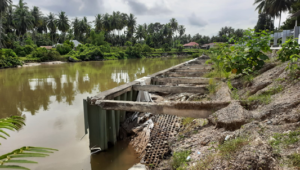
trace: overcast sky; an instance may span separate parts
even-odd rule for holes
[[[133,13],[137,18],[137,23],[140,24],[155,22],[166,23],[173,17],[177,19],[179,24],[186,26],[186,34],[190,34],[193,35],[197,33],[211,36],[217,34],[221,27],[226,26],[231,26],[236,29],[239,28],[245,29],[249,28],[253,28],[256,24],[258,17],[257,11],[253,5],[254,0],[25,0],[30,8],[37,5],[46,16],[50,12],[57,13],[64,10],[72,20],[75,16],[81,18],[86,15],[89,21],[94,20],[94,16],[98,14],[111,13],[114,11],[119,11],[123,13]],[[285,21],[287,14],[283,14],[282,22]],[[275,27],[278,27],[278,19],[275,22]],[[19,0],[13,0],[15,5]]]

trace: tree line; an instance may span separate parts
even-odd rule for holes
[[[244,32],[240,29],[235,30],[230,27],[226,27],[222,28],[217,36],[208,37],[208,36],[197,34],[193,36],[186,34],[186,29],[184,25],[179,25],[177,20],[173,18],[167,23],[163,24],[158,22],[147,24],[137,24],[137,17],[133,14],[122,13],[118,11],[111,14],[97,14],[92,22],[88,22],[87,17],[80,18],[76,17],[72,21],[66,13],[62,11],[57,14],[51,12],[48,14],[43,14],[37,5],[30,9],[24,0],[19,0],[18,4],[13,5],[11,0],[0,0],[0,28],[0,48],[14,48],[18,45],[24,46],[25,44],[26,38],[30,37],[37,46],[43,46],[52,45],[58,43],[62,43],[66,40],[71,40],[75,39],[83,43],[89,43],[92,41],[90,35],[92,30],[96,32],[96,33],[105,32],[105,41],[114,46],[124,46],[126,41],[130,41],[134,44],[138,42],[144,42],[152,48],[157,48],[161,47],[165,44],[169,44],[174,47],[177,43],[183,44],[194,41],[200,44],[204,44],[212,42],[224,42],[228,40],[223,36],[235,34],[239,36]]]

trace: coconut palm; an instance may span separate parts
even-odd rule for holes
[[[136,25],[136,17],[132,14],[131,13],[128,17],[127,24],[128,29],[131,31],[131,36],[133,36],[135,27]]]
[[[179,33],[179,37],[183,37],[181,36],[184,35],[186,29],[183,25],[179,25],[178,29]]]
[[[28,168],[21,166],[17,165],[13,165],[11,164],[16,164],[31,163],[35,164],[38,162],[27,160],[26,159],[26,158],[39,157],[44,157],[49,156],[48,154],[54,152],[52,151],[57,151],[56,149],[46,148],[37,147],[25,146],[27,147],[22,147],[11,152],[3,155],[0,155],[0,159],[1,165],[0,163],[0,168],[13,169],[28,169]],[[3,118],[5,119],[0,119],[0,137],[4,139],[8,139],[6,138],[10,136],[9,135],[4,129],[8,129],[13,131],[16,130],[25,125],[24,120],[24,118],[17,116],[11,116],[13,117]]]
[[[33,21],[34,23],[34,18],[31,14],[28,9],[27,3],[23,2],[23,0],[19,0],[19,2],[17,6],[16,5],[14,21],[17,32],[19,36],[20,37],[24,35],[27,31],[33,29],[34,26]],[[22,41],[24,39],[23,37]]]
[[[58,15],[58,20],[56,20],[56,24],[59,31],[60,30],[62,32],[63,38],[63,42],[65,39],[65,33],[69,30],[70,26],[70,22],[67,15],[66,16],[65,12],[61,11]]]
[[[2,24],[2,17],[5,13],[8,7],[11,5],[12,1],[10,0],[0,0],[0,50],[2,47],[2,42],[1,44],[2,38],[1,39],[3,27]]]
[[[111,30],[111,18],[109,14],[107,12],[103,17],[103,28],[106,32],[110,32]]]
[[[277,16],[279,16],[279,24],[278,29],[280,29],[280,25],[282,12],[290,11],[291,9],[292,4],[296,1],[294,0],[269,0],[271,1],[270,4],[270,13],[275,14]]]
[[[75,39],[77,39],[78,41],[80,34],[80,28],[79,27],[80,23],[79,25],[80,22],[78,18],[76,17],[72,23],[73,25],[74,35]]]
[[[36,42],[36,37],[35,35],[39,26],[41,25],[41,20],[42,14],[39,9],[38,7],[34,6],[32,10],[31,9],[31,14],[33,17],[34,18],[33,23],[33,37],[35,44]]]
[[[48,16],[47,17],[47,27],[50,31],[50,34],[52,42],[53,44],[53,37],[57,30],[56,20],[57,20],[54,14],[50,12]]]
[[[142,25],[138,25],[136,32],[136,33],[135,37],[139,39],[140,42],[141,40],[144,36],[144,29]]]
[[[96,33],[102,32],[101,31],[101,30],[103,26],[103,19],[101,14],[99,14],[95,16],[95,22],[94,20],[95,26],[94,24],[95,28]]]

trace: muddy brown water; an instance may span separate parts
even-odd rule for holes
[[[32,165],[24,164],[22,165],[33,170],[98,170],[126,170],[139,161],[132,147],[124,142],[118,142],[117,145],[105,152],[91,156],[89,149],[89,140],[88,135],[84,136],[83,103],[83,99],[89,96],[93,96],[98,93],[132,81],[178,64],[191,59],[192,58],[158,58],[154,59],[135,59],[108,61],[99,61],[75,63],[68,63],[53,65],[44,65],[22,68],[4,69],[0,70],[0,118],[15,115],[24,116],[26,125],[16,132],[9,131],[10,137],[6,140],[0,138],[0,155],[1,155],[23,146],[37,146],[54,148],[60,150],[45,158],[29,158],[40,163]]]

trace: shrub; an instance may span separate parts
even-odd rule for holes
[[[283,62],[288,61],[292,58],[289,58],[294,55],[299,55],[300,51],[300,48],[298,42],[294,39],[289,39],[283,44],[282,45],[282,50],[281,48],[278,52],[278,59],[282,61]]]
[[[200,54],[198,53],[193,53],[192,56],[194,58],[196,58],[200,56]]]
[[[62,55],[64,55],[68,53],[72,50],[71,46],[67,45],[69,44],[64,44],[62,45],[58,45],[56,46],[56,50]]]
[[[26,54],[27,55],[33,52],[34,50],[34,48],[30,45],[25,45],[25,47],[23,49]]]
[[[170,48],[168,43],[165,43],[162,48],[162,49],[164,52],[171,51],[171,48]]]
[[[145,43],[142,47],[142,52],[151,52],[151,48],[147,45]]]
[[[172,168],[175,169],[176,169],[182,166],[185,166],[186,164],[189,160],[187,160],[187,158],[191,153],[191,151],[187,150],[188,151],[175,152],[173,155],[172,164]]]

